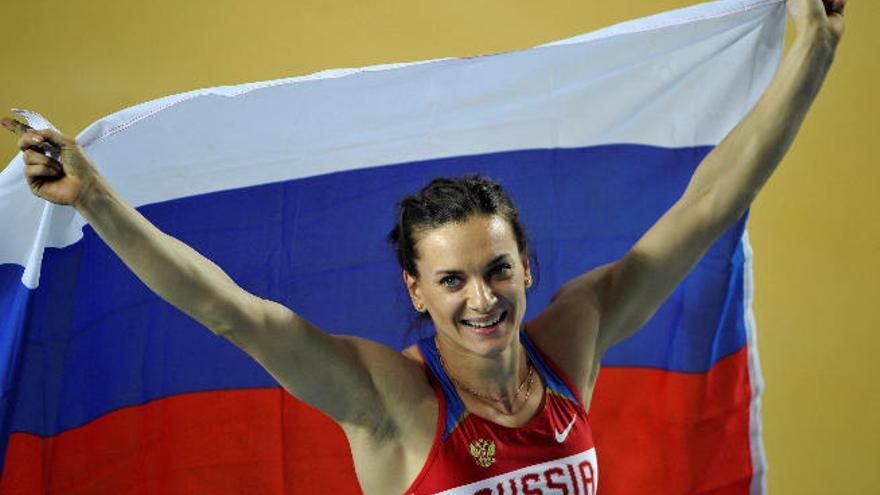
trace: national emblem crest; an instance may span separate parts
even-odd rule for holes
[[[488,467],[495,463],[495,457],[496,447],[494,441],[481,438],[470,443],[470,453],[475,459],[476,464],[482,467]]]

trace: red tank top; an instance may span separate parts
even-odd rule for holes
[[[595,495],[598,483],[597,460],[587,413],[577,390],[562,372],[531,341],[524,332],[520,332],[520,338],[531,361],[546,383],[545,400],[541,410],[525,425],[515,428],[499,425],[468,412],[441,365],[433,336],[418,342],[440,405],[437,433],[424,467],[405,494],[412,495],[434,494],[453,495],[537,495],[548,494]]]

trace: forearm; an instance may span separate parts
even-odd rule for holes
[[[103,240],[150,289],[165,300],[217,333],[221,333],[229,318],[234,305],[224,304],[225,299],[244,295],[243,291],[215,264],[182,242],[162,232],[122,199],[104,179],[99,178],[91,189],[75,207]]]
[[[776,168],[789,148],[821,86],[833,60],[835,43],[821,33],[805,32],[798,35],[764,94],[749,113],[702,162],[695,172],[682,198],[685,203],[699,203],[704,206],[711,226],[723,231],[740,218]]]

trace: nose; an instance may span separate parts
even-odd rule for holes
[[[497,298],[494,293],[490,285],[486,281],[479,278],[475,278],[469,289],[468,296],[468,305],[470,309],[476,312],[488,312],[494,307],[497,302]]]

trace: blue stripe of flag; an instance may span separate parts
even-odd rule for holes
[[[393,253],[383,240],[393,224],[395,203],[434,177],[481,173],[499,180],[517,202],[540,263],[540,280],[529,296],[528,318],[545,307],[555,289],[573,276],[622,256],[680,195],[708,147],[672,149],[638,145],[611,145],[574,149],[525,150],[376,167],[190,197],[145,206],[138,209],[164,231],[188,243],[218,264],[248,291],[282,302],[329,332],[363,336],[400,349],[416,339],[420,331],[409,332],[414,319]],[[5,288],[2,312],[24,316],[26,341],[21,352],[22,363],[12,395],[16,402],[9,429],[48,436],[84,424],[109,411],[185,392],[271,386],[277,383],[245,354],[153,295],[88,227],[82,240],[71,246],[45,251],[39,288],[33,291]],[[742,303],[742,220],[713,246],[707,255],[641,333],[607,353],[604,366],[636,366],[697,373],[706,372],[718,360],[739,350],[745,343]],[[0,280],[12,281],[22,273],[17,265],[0,265]],[[28,305],[16,296],[27,293]]]

